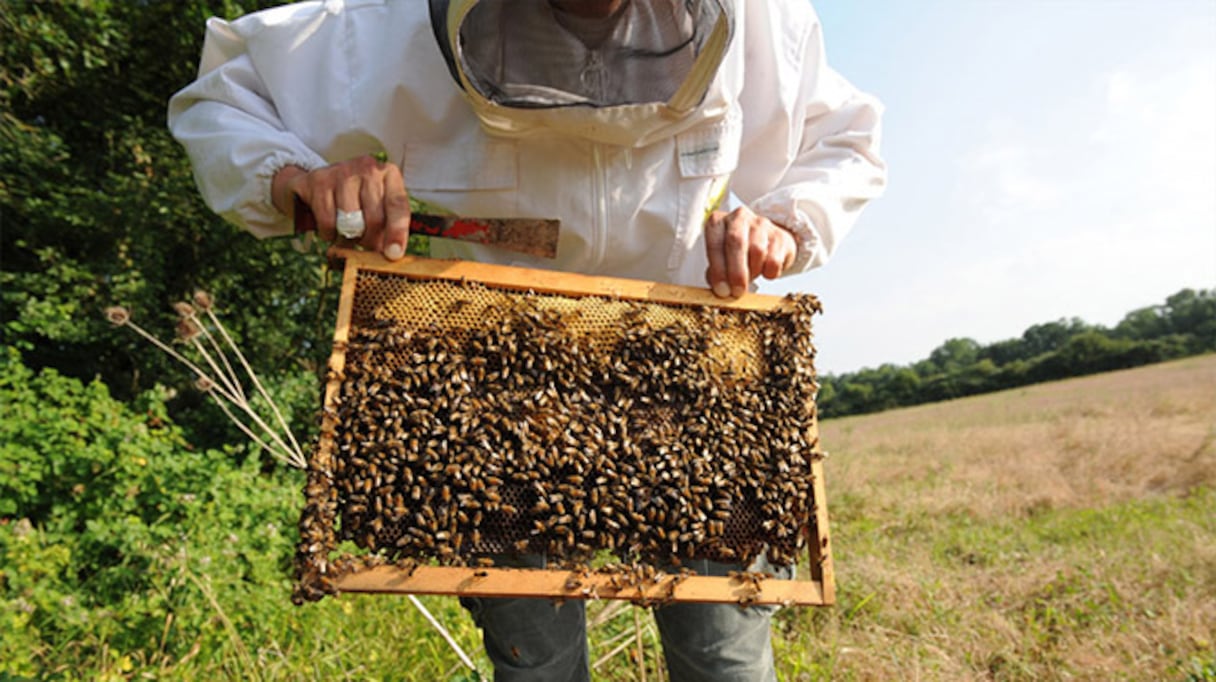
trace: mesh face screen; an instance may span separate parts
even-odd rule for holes
[[[583,17],[556,9],[546,0],[482,0],[465,16],[460,29],[459,55],[470,81],[485,98],[512,107],[544,107],[577,104],[604,106],[668,101],[691,71],[692,65],[722,12],[715,0],[663,0],[652,2],[625,2],[615,14],[603,18]]]
[[[694,558],[746,563],[763,551],[778,564],[793,564],[813,521],[811,462],[815,455],[811,316],[819,307],[814,297],[792,297],[778,310],[761,312],[525,292],[471,283],[414,279],[393,274],[359,271],[338,393],[326,408],[334,424],[313,464],[301,526],[303,554],[326,555],[343,540],[387,561],[405,559],[467,565],[488,555],[545,554],[551,566],[576,566],[609,553],[621,561],[663,566]]]

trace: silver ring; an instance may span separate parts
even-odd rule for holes
[[[349,212],[337,209],[336,228],[337,232],[343,237],[350,239],[359,239],[364,233],[366,229],[363,212],[359,210]]]

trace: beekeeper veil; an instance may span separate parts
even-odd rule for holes
[[[586,0],[431,0],[431,17],[437,39],[452,72],[486,129],[493,134],[519,136],[541,131],[572,135],[610,144],[638,147],[725,112],[725,101],[714,87],[715,76],[730,46],[734,26],[732,0],[620,0],[608,16],[585,16],[576,9],[562,9]]]

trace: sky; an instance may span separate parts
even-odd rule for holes
[[[836,374],[889,363],[904,365],[920,360],[947,339],[966,336],[984,344],[1019,336],[1030,325],[1072,317],[1112,327],[1129,311],[1158,304],[1182,288],[1216,289],[1216,0],[813,0],[823,25],[828,63],[861,89],[876,95],[884,102],[882,154],[889,168],[888,190],[868,207],[827,266],[760,286],[763,293],[810,292],[821,297],[825,310],[816,327],[819,371]]]

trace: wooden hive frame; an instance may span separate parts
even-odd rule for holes
[[[329,562],[329,548],[308,547],[305,539],[296,560],[304,583],[324,584],[311,597],[337,592],[427,594],[487,597],[522,597],[622,599],[644,604],[686,601],[750,604],[829,605],[835,601],[822,457],[817,451],[808,456],[813,504],[805,531],[807,579],[767,580],[756,574],[734,573],[724,578],[650,571],[645,578],[622,579],[619,572],[564,568],[511,568],[491,566],[456,566],[409,562]],[[407,257],[391,263],[378,254],[334,247],[330,251],[331,261],[345,261],[332,355],[329,362],[330,376],[325,391],[320,441],[310,464],[310,486],[325,479],[324,463],[333,461],[333,435],[337,418],[330,407],[339,399],[359,273],[373,273],[422,280],[480,283],[493,288],[580,298],[589,296],[675,306],[701,306],[736,310],[773,311],[788,303],[782,297],[748,294],[726,301],[703,289],[640,281],[491,265],[464,261]],[[814,422],[808,440],[817,442]]]

